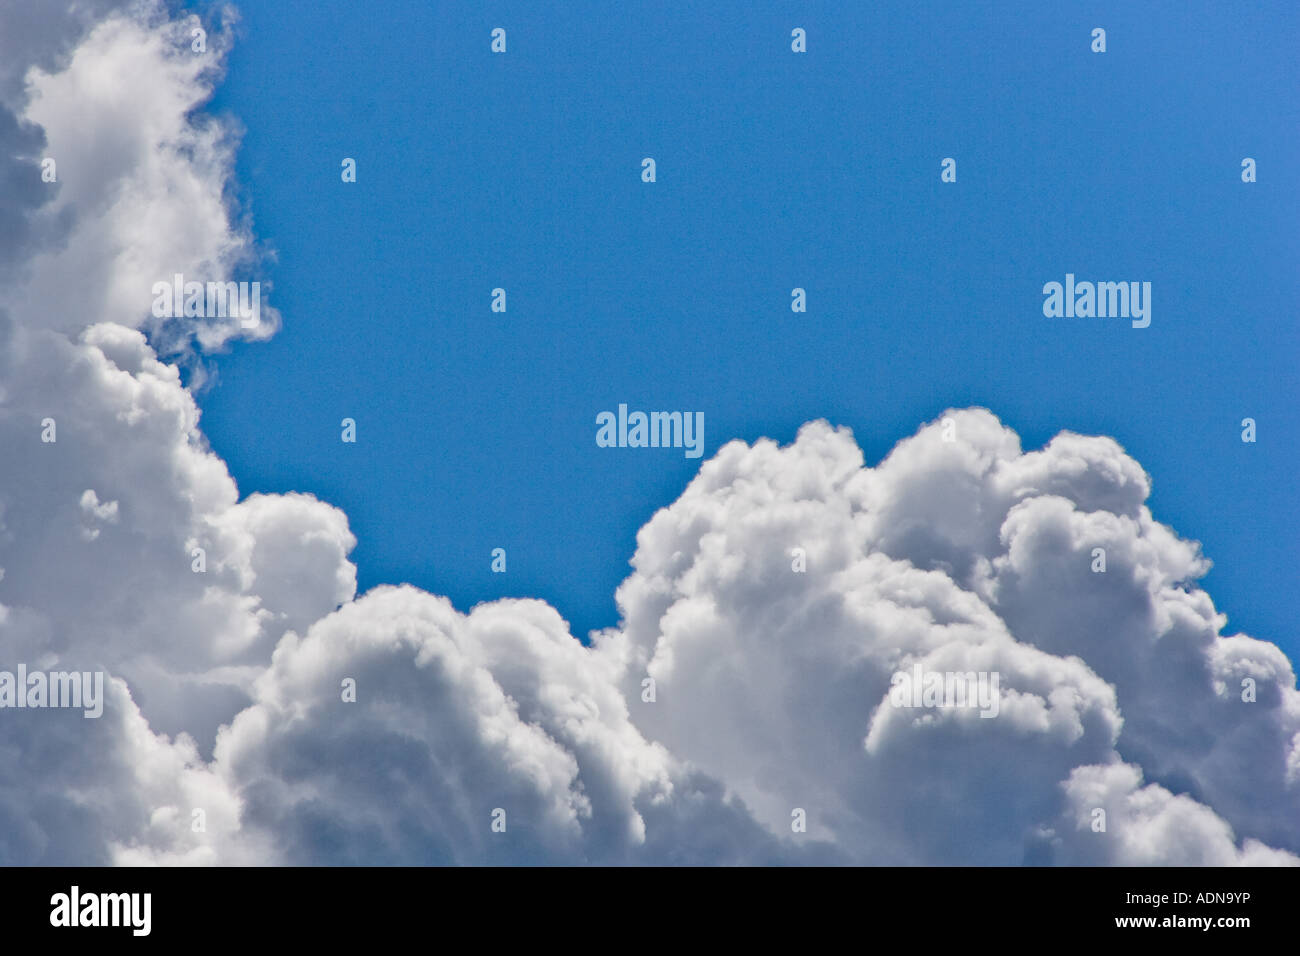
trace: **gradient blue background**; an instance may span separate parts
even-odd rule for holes
[[[704,411],[707,456],[731,438],[792,440],[801,422],[821,417],[852,428],[870,464],[948,406],[987,405],[1033,449],[1062,429],[1112,435],[1152,474],[1154,516],[1202,544],[1216,566],[1204,583],[1235,630],[1276,641],[1300,659],[1293,612],[1300,530],[1297,500],[1298,124],[1296,4],[948,3],[483,3],[242,0],[238,42],[213,109],[235,114],[246,129],[237,172],[258,233],[279,258],[264,274],[285,326],[271,342],[234,347],[201,399],[204,428],[242,491],[311,491],[349,514],[362,588],[408,580],[461,606],[507,594],[551,601],[580,633],[617,622],[613,591],[628,572],[637,529],[680,493],[700,465],[677,450],[608,450],[595,446],[595,414],[617,406]],[[1120,319],[1044,319],[1041,286],[1070,272],[1082,279],[1152,281],[1153,323],[1143,331]],[[491,55],[489,31],[507,28],[508,54]],[[339,442],[341,418],[358,420],[358,444]],[[958,183],[940,183],[940,159],[958,159]],[[509,312],[490,312],[490,289],[507,288]],[[808,313],[789,311],[792,287],[808,289]],[[490,573],[490,550],[508,550],[508,574]],[[807,29],[809,53],[790,52],[792,27]],[[342,157],[358,160],[358,183],[340,182]],[[1259,183],[1242,184],[1239,162],[1257,159]],[[1239,422],[1257,419],[1259,443],[1242,444]],[[640,182],[642,157],[657,159],[658,183]],[[1108,30],[1108,53],[1089,51],[1094,26]]]

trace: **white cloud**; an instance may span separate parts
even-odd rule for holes
[[[840,841],[862,846],[871,861],[1016,863],[1044,850],[1037,833],[1063,811],[1063,784],[1078,767],[1139,760],[1151,777],[1208,802],[1240,836],[1300,848],[1300,796],[1293,773],[1300,700],[1289,664],[1274,644],[1217,635],[1224,620],[1192,582],[1208,568],[1196,547],[1153,520],[1143,503],[1150,482],[1113,441],[1064,434],[1041,451],[1022,455],[1017,437],[984,410],[950,411],[955,442],[938,421],[901,443],[876,469],[865,469],[851,435],[818,422],[805,427],[793,446],[730,444],[708,463],[678,501],[657,514],[639,535],[633,575],[619,590],[623,629],[605,634],[601,650],[627,659],[626,694],[644,673],[657,678],[662,704],[633,711],[648,736],[731,786],[774,832],[799,805]],[[890,707],[886,699],[891,674],[920,662],[926,670],[999,672],[1004,703],[997,719],[983,720],[974,711],[918,712]],[[1235,688],[1246,671],[1261,685],[1258,703],[1243,703]],[[1092,548],[1107,548],[1107,572],[1092,572]],[[792,572],[790,551],[807,550],[807,573]]]
[[[1164,866],[1296,866],[1296,857],[1247,837],[1238,848],[1231,827],[1207,807],[1184,795],[1174,795],[1159,785],[1141,786],[1142,774],[1136,766],[1120,763],[1076,768],[1065,787],[1069,802],[1061,828],[1064,838],[1058,841],[1060,862],[1076,865]],[[1097,808],[1106,810],[1104,831],[1097,828]]]
[[[57,184],[34,183],[33,189],[50,194],[29,217],[35,233],[59,237],[40,246],[24,267],[24,280],[0,299],[19,323],[75,333],[91,321],[148,329],[169,348],[182,346],[192,334],[202,348],[211,349],[238,335],[259,338],[271,336],[279,322],[274,309],[265,306],[257,329],[242,329],[238,318],[187,319],[170,323],[152,316],[154,282],[170,282],[176,273],[201,283],[224,281],[255,267],[259,258],[249,226],[228,203],[223,187],[230,180],[237,132],[229,123],[196,111],[208,98],[221,74],[229,33],[211,32],[205,53],[193,52],[190,33],[198,18],[168,20],[159,3],[144,3],[102,21],[90,31],[55,73],[34,65],[26,77],[28,100],[21,118],[45,131],[44,156],[56,160]]]
[[[181,387],[175,367],[158,362],[138,331],[97,324],[75,345],[51,330],[15,330],[9,363],[0,375],[7,398],[0,410],[0,444],[12,452],[0,460],[0,566],[6,569],[0,599],[13,613],[4,648],[24,660],[55,653],[80,669],[104,667],[128,679],[138,703],[156,730],[190,732],[210,748],[219,718],[229,720],[247,701],[252,679],[286,629],[301,629],[354,595],[356,570],[345,558],[355,541],[341,512],[308,496],[250,497],[241,502],[224,464],[205,447],[193,398]],[[42,442],[42,420],[54,420],[56,442]],[[194,548],[204,549],[206,572],[194,572]]]

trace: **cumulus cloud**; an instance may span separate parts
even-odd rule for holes
[[[355,569],[344,557],[355,542],[340,511],[304,495],[239,498],[225,465],[208,448],[197,428],[198,412],[175,367],[159,362],[139,332],[115,325],[95,325],[73,342],[50,330],[19,330],[0,379],[6,398],[0,409],[0,443],[8,452],[0,462],[0,603],[9,608],[4,648],[23,661],[51,654],[75,660],[78,670],[103,668],[125,677],[155,730],[193,733],[210,749],[219,719],[228,720],[247,702],[251,681],[285,631],[304,628],[355,594]],[[194,572],[201,553],[204,574]]]
[[[159,4],[103,4],[23,20],[0,10],[0,38],[29,35],[23,68],[0,71],[2,175],[18,185],[0,215],[19,226],[0,258],[10,275],[0,300],[0,666],[108,672],[104,717],[41,709],[0,711],[0,861],[8,863],[500,863],[1295,864],[1300,850],[1300,700],[1291,663],[1273,643],[1221,632],[1226,621],[1197,582],[1209,567],[1198,546],[1157,521],[1146,505],[1151,480],[1114,440],[1064,433],[1032,452],[987,409],[948,410],[869,468],[849,430],[810,422],[792,444],[730,442],[638,534],[631,574],[617,592],[622,621],[583,646],[544,601],[501,600],[466,611],[411,587],[380,587],[358,598],[347,516],[306,494],[240,496],[223,462],[205,443],[194,398],[181,382],[177,349],[215,349],[243,331],[235,320],[161,325],[149,315],[150,284],[178,272],[216,279],[236,276],[258,255],[249,223],[228,203],[233,131],[198,112],[220,74],[225,35],[213,30],[206,59],[191,54],[188,19],[170,19]],[[997,674],[996,716],[968,707],[899,707],[890,695],[898,673]],[[44,152],[60,158],[57,190],[30,175]]]
[[[153,316],[154,283],[171,282],[175,274],[203,283],[249,278],[261,258],[248,224],[226,196],[238,134],[232,123],[199,112],[222,73],[229,29],[208,33],[201,54],[193,49],[191,35],[198,18],[169,19],[161,3],[138,3],[95,24],[54,68],[34,62],[25,74],[26,101],[14,132],[0,120],[0,138],[16,141],[11,174],[27,187],[16,194],[32,198],[6,214],[22,218],[32,232],[48,238],[24,261],[22,281],[8,288],[0,301],[21,324],[75,333],[93,321],[149,330],[155,346],[174,353],[191,341],[208,350],[236,337],[262,338],[274,333],[279,317],[273,308],[263,306],[258,327],[245,330],[237,317],[170,319]],[[31,159],[38,142],[55,165],[56,182],[43,183]]]
[[[33,213],[57,193],[57,185],[42,183],[40,161],[45,155],[46,135],[39,126],[21,116],[27,70],[36,64],[52,71],[97,21],[120,3],[109,0],[91,0],[74,6],[52,3],[26,4],[13,0],[0,2],[0,20],[5,28],[0,33],[0,280],[9,279],[13,265],[29,256],[34,248],[50,240],[57,232],[58,222],[33,223]]]
[[[1186,795],[1174,795],[1159,785],[1141,786],[1142,772],[1134,765],[1120,763],[1077,768],[1066,783],[1067,809],[1062,831],[1075,838],[1056,841],[1064,849],[1062,862],[1077,865],[1168,866],[1295,866],[1296,856],[1270,847],[1253,838],[1246,838],[1238,848],[1231,826],[1212,810]],[[1101,834],[1096,828],[1098,808],[1107,811],[1108,830]]]
[[[59,14],[54,4],[5,8],[2,35],[12,50],[0,79],[9,113],[58,163],[57,183],[30,176],[14,194],[33,235],[0,291],[0,567],[4,568],[4,647],[13,658],[28,660],[54,655],[122,675],[155,731],[191,731],[209,752],[218,726],[249,702],[248,688],[281,633],[307,625],[354,594],[356,573],[344,557],[355,543],[341,513],[306,496],[284,496],[269,510],[259,495],[239,501],[235,486],[197,428],[198,411],[175,366],[158,360],[158,348],[174,348],[188,336],[157,324],[150,313],[150,283],[179,270],[222,279],[255,253],[247,223],[227,201],[233,143],[225,126],[191,111],[207,98],[220,72],[226,34],[213,30],[205,57],[190,49],[192,18],[169,20],[160,4],[78,4]],[[215,320],[195,332],[196,342],[213,346],[242,331],[236,321]],[[7,162],[22,161],[27,153],[0,135]],[[207,573],[193,573],[199,548]]]
[[[1085,855],[1069,813],[1083,768],[1105,769],[1126,760],[1145,768],[1147,777],[1203,807],[1230,834],[1300,849],[1300,796],[1294,775],[1300,698],[1289,663],[1275,645],[1218,633],[1225,620],[1193,582],[1209,568],[1196,547],[1154,520],[1145,505],[1148,478],[1114,441],[1064,433],[1039,452],[1022,453],[1018,438],[985,409],[951,411],[900,445],[876,468],[865,468],[851,434],[819,422],[806,426],[792,446],[730,444],[708,463],[678,501],[657,514],[639,535],[633,575],[618,591],[625,624],[601,637],[600,648],[626,659],[625,694],[643,674],[656,678],[663,703],[634,712],[651,738],[731,786],[771,830],[809,802],[835,842],[867,847],[863,859],[882,862],[1040,862],[1058,848],[1062,858],[1124,863],[1131,826],[1156,834],[1161,814],[1117,812]],[[890,705],[890,676],[919,664],[926,671],[999,673],[1003,706],[994,720],[966,708],[919,712]],[[1187,853],[1155,842],[1149,860],[1185,861]],[[1259,685],[1255,702],[1241,699],[1244,676]],[[805,573],[791,570],[796,547],[808,555]],[[1106,549],[1106,571],[1095,572],[1094,548]],[[1135,800],[1137,783],[1105,792]]]
[[[555,610],[540,601],[500,601],[460,615],[447,600],[407,587],[384,587],[320,621],[302,640],[291,634],[278,645],[271,667],[257,684],[257,702],[221,732],[215,761],[246,802],[244,825],[256,832],[276,833],[278,850],[289,862],[402,863],[606,863],[690,861],[703,851],[687,820],[708,821],[708,842],[726,851],[720,860],[781,859],[778,841],[758,828],[716,785],[692,778],[661,746],[648,742],[633,726],[606,659],[579,645]],[[356,703],[346,703],[348,681],[354,682]]]

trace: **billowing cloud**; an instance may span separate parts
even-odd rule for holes
[[[154,316],[154,283],[172,282],[175,275],[205,284],[231,280],[260,281],[255,269],[260,257],[248,224],[227,196],[238,132],[231,123],[198,112],[222,74],[229,30],[204,33],[201,52],[194,50],[198,17],[170,20],[160,3],[136,3],[88,28],[75,49],[57,59],[57,66],[34,61],[25,74],[26,104],[10,130],[0,117],[0,144],[12,142],[9,177],[23,187],[13,208],[0,207],[0,215],[22,220],[29,231],[42,239],[24,263],[22,280],[5,289],[0,302],[21,324],[75,333],[93,321],[149,330],[156,346],[171,352],[191,341],[208,350],[236,337],[263,338],[273,333],[279,321],[274,309],[264,303],[257,328],[244,328],[238,316],[174,319]],[[42,159],[54,160],[55,181],[43,182],[34,159],[39,146]]]
[[[1273,643],[1221,632],[1226,622],[1197,582],[1209,567],[1198,547],[1152,517],[1147,474],[1114,440],[1064,433],[1032,452],[987,409],[948,410],[869,468],[850,432],[813,421],[790,444],[730,442],[638,534],[632,572],[616,594],[623,620],[584,647],[544,601],[501,600],[464,612],[414,587],[380,587],[358,598],[347,516],[306,494],[240,496],[223,461],[208,447],[175,350],[215,348],[246,331],[234,320],[158,324],[149,313],[151,283],[174,274],[236,279],[258,257],[250,225],[229,203],[233,131],[198,111],[220,74],[225,34],[213,30],[205,57],[190,50],[191,19],[170,20],[158,4],[104,5],[17,25],[33,38],[22,70],[0,73],[0,133],[11,236],[0,318],[0,667],[108,672],[103,717],[89,720],[76,710],[0,710],[0,861],[11,863],[829,863],[1295,864],[1300,853],[1300,700],[1291,663]],[[900,674],[996,677],[995,706],[899,706]],[[58,184],[31,175],[44,154],[59,158]]]
[[[249,699],[247,692],[280,635],[306,626],[355,594],[355,569],[345,558],[355,541],[341,512],[306,495],[238,499],[234,482],[197,430],[198,411],[174,367],[159,362],[138,331],[115,325],[95,325],[75,343],[50,330],[16,330],[0,379],[0,444],[7,450],[0,467],[0,603],[8,608],[4,646],[9,655],[28,662],[53,653],[83,669],[105,668],[125,678],[155,730],[192,732],[210,748],[219,720],[229,720]]]
[[[1273,644],[1218,633],[1225,621],[1194,582],[1209,568],[1196,547],[1154,520],[1144,503],[1150,482],[1114,441],[1064,433],[1039,452],[1021,453],[1018,438],[985,410],[949,411],[868,470],[850,434],[818,422],[806,426],[792,446],[730,444],[718,452],[677,502],[658,513],[639,535],[633,575],[618,591],[625,623],[602,637],[601,649],[626,660],[625,694],[645,675],[656,680],[662,702],[633,712],[650,737],[732,787],[773,831],[800,805],[838,842],[868,847],[864,858],[884,862],[1020,862],[1058,847],[1067,859],[1078,835],[1070,815],[1084,767],[1107,770],[1125,760],[1144,768],[1147,779],[1215,808],[1226,831],[1296,850],[1300,845],[1300,796],[1294,771],[1300,739],[1300,699],[1288,661]],[[913,710],[889,702],[892,676],[919,666],[927,673],[996,673],[1002,706],[991,720],[968,708]],[[1150,816],[1118,812],[1084,858],[1123,862],[1117,827],[1146,824]],[[1254,701],[1243,700],[1246,678],[1256,685]],[[797,549],[806,556],[806,571],[795,571]]]
[[[275,834],[278,851],[290,862],[401,863],[581,863],[770,861],[808,856],[802,849],[783,850],[713,783],[697,779],[661,746],[648,742],[631,723],[608,659],[579,645],[555,610],[539,601],[499,601],[460,615],[447,600],[407,587],[377,589],[315,625],[302,640],[291,634],[277,646],[271,668],[257,683],[257,702],[221,732],[215,762],[245,801],[244,826],[257,834]],[[808,858],[832,858],[832,849],[819,845]]]

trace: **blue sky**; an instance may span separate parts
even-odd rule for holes
[[[1276,19],[1300,17],[1295,5],[1127,4],[949,3],[642,5],[493,3],[475,4],[241,1],[241,34],[213,108],[236,115],[246,129],[237,171],[259,235],[277,258],[263,274],[285,326],[270,342],[234,346],[201,398],[205,431],[242,491],[312,491],[350,516],[361,588],[409,580],[461,607],[507,594],[546,598],[582,633],[617,621],[613,596],[644,522],[676,497],[700,466],[677,450],[597,448],[595,415],[617,407],[703,411],[707,457],[730,438],[791,440],[802,422],[821,417],[852,428],[870,463],[949,406],[986,405],[1034,449],[1062,429],[1113,435],[1152,475],[1154,516],[1202,544],[1216,566],[1203,583],[1236,629],[1279,643],[1296,660],[1300,643],[1283,597],[1295,591],[1300,521],[1294,498],[1300,422],[1297,381],[1297,109],[1293,51]],[[1119,319],[1045,319],[1040,288],[1070,271],[1082,279],[1151,281],[1152,326],[1140,330]],[[957,158],[958,183],[940,183],[940,159]],[[508,53],[489,53],[489,31],[508,30]],[[492,548],[508,549],[508,574],[490,573]],[[339,442],[341,418],[358,421],[358,444]],[[790,52],[791,28],[807,29],[808,54]],[[357,158],[358,183],[340,182],[341,158]],[[807,289],[808,313],[790,312],[791,288]],[[1241,418],[1257,419],[1259,442],[1241,443]],[[1259,182],[1241,183],[1240,161],[1257,159]],[[508,313],[490,312],[490,291],[507,289]],[[1107,29],[1107,53],[1090,52],[1090,30]],[[658,182],[640,182],[644,156],[656,158]]]

